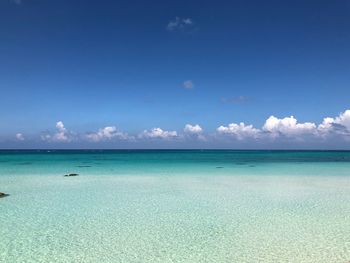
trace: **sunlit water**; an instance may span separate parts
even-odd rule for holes
[[[0,262],[251,262],[350,262],[350,152],[294,152],[232,151],[162,151],[18,152],[0,151],[0,191],[11,195],[0,199]],[[80,173],[78,177],[63,177],[67,173]]]

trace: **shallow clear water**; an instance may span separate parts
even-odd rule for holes
[[[350,258],[350,152],[218,151],[53,151],[31,152],[0,151],[0,191],[11,195],[0,199],[0,262],[328,262],[348,262]],[[63,177],[64,173],[80,173],[77,177]]]

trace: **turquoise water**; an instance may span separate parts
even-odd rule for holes
[[[350,262],[350,152],[276,151],[0,151],[0,191],[11,195],[0,199],[0,262],[328,262]],[[67,173],[80,173],[78,177],[62,177]]]

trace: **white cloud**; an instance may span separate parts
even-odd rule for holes
[[[346,111],[342,113],[335,119],[335,123],[341,124],[342,125],[348,129],[349,131],[350,129],[350,110],[346,110]]]
[[[72,140],[69,137],[67,129],[64,126],[63,122],[61,121],[60,121],[56,123],[56,129],[59,131],[54,135],[54,139],[58,141],[66,142]]]
[[[57,132],[53,134],[48,133],[41,136],[41,139],[47,141],[64,142],[68,142],[72,141],[73,137],[73,134],[66,129],[62,121],[58,121],[56,124],[56,126]]]
[[[238,139],[238,140],[242,140],[246,138],[256,138],[259,136],[260,130],[253,127],[253,125],[246,125],[242,122],[238,124],[232,123],[227,126],[221,126],[217,128],[217,132],[220,134],[226,134],[231,135]]]
[[[318,129],[321,133],[328,132],[331,128],[332,130],[332,126],[335,120],[333,119],[335,118],[327,117],[325,118],[324,118],[322,123],[320,125],[319,123]]]
[[[193,89],[194,88],[194,84],[192,80],[187,80],[183,82],[183,85],[185,89]]]
[[[165,131],[160,128],[153,128],[152,130],[148,131],[149,130],[144,130],[139,136],[139,138],[154,138],[165,139],[169,139],[178,137],[178,135],[176,131]]]
[[[340,115],[334,118],[330,117],[328,117],[324,118],[323,121],[318,127],[319,134],[324,137],[324,136],[328,136],[332,134],[342,135],[347,137],[350,136],[350,110],[343,111],[345,112],[338,114]]]
[[[197,125],[186,124],[184,128],[184,132],[186,136],[187,137],[191,139],[197,139],[202,141],[206,141],[207,140],[206,136],[203,135],[203,129],[200,125],[196,124]]]
[[[262,128],[263,131],[267,132],[274,137],[279,137],[277,136],[283,135],[289,137],[291,137],[300,135],[305,134],[315,134],[316,132],[316,125],[313,123],[308,122],[302,123],[298,123],[296,119],[292,116],[290,117],[286,117],[282,119],[277,118],[273,116],[270,116],[265,122],[265,123]]]
[[[330,145],[333,143],[337,144],[350,141],[350,110],[346,110],[335,117],[327,117],[319,124],[308,122],[299,123],[297,119],[293,116],[281,118],[270,116],[266,120],[261,128],[256,128],[252,125],[247,125],[243,122],[239,123],[233,123],[226,125],[222,125],[216,129],[216,132],[212,134],[205,133],[202,127],[198,124],[186,124],[182,132],[172,131],[167,131],[160,128],[154,128],[150,130],[146,130],[135,136],[131,136],[126,133],[120,131],[114,126],[109,126],[99,129],[95,132],[84,134],[75,133],[66,129],[65,124],[61,121],[56,122],[56,131],[43,133],[41,137],[43,141],[56,142],[86,141],[99,142],[113,140],[129,140],[142,142],[142,139],[162,139],[167,140],[174,139],[178,142],[189,142],[199,140],[206,141],[212,143],[221,136],[227,135],[240,141],[253,139],[257,142],[279,143],[298,142],[305,142],[305,145],[318,145],[318,143],[326,142]],[[27,140],[21,132],[14,135],[18,141],[22,141]]]
[[[66,131],[66,130],[62,121],[60,121],[56,123],[56,128],[60,131]]]
[[[126,140],[130,138],[127,134],[119,131],[117,129],[115,126],[108,126],[98,130],[98,131],[94,133],[90,133],[86,135],[86,138],[91,141],[96,142],[98,142],[106,140],[117,139]]]
[[[196,125],[186,124],[184,130],[185,133],[192,134],[199,134],[203,132],[203,130],[197,123]]]
[[[25,139],[22,133],[17,133],[15,136],[17,140],[22,141],[26,140]]]
[[[170,31],[180,30],[184,30],[193,26],[193,21],[191,18],[187,18],[175,17],[175,19],[170,21],[169,22],[167,26],[167,30]]]
[[[315,140],[316,142],[320,137],[327,138],[332,136],[336,139],[350,139],[350,110],[346,110],[338,116],[334,118],[330,117],[324,118],[322,123],[317,126],[315,123],[311,122],[298,123],[298,120],[292,116],[283,118],[278,118],[274,116],[270,116],[265,122],[261,129],[255,128],[251,125],[246,125],[243,123],[238,124],[234,123],[230,124],[227,126],[220,126],[217,130],[218,134],[229,134],[235,136],[238,140],[242,140],[246,138],[254,138],[262,141],[268,139],[278,140],[278,138],[282,137],[301,141],[306,138]]]

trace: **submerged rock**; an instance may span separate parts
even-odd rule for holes
[[[80,174],[75,173],[72,173],[64,175],[66,177],[74,176],[78,176]]]
[[[7,194],[0,192],[0,198],[5,197],[10,195],[8,194]]]

